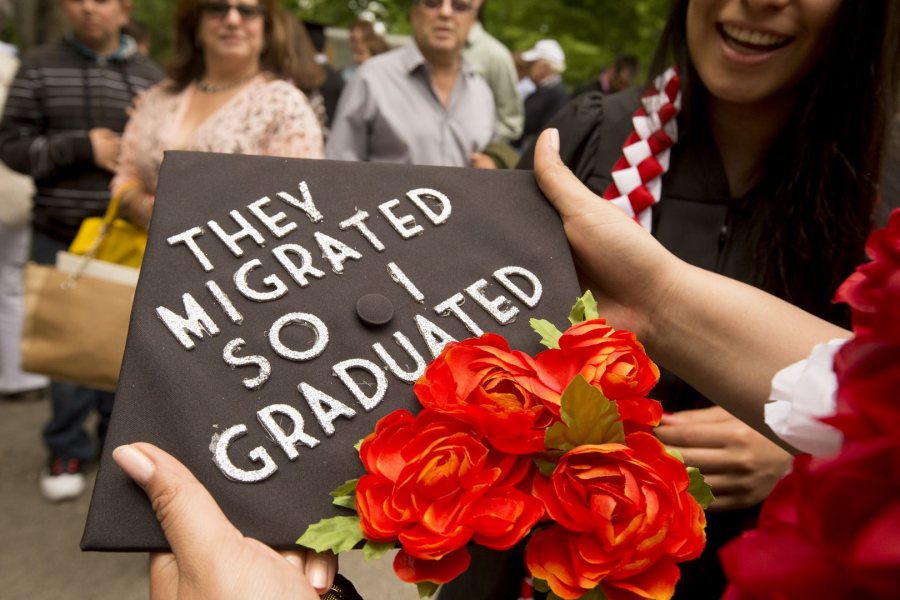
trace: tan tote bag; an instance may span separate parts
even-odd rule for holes
[[[25,319],[21,346],[23,366],[27,371],[44,374],[55,380],[79,384],[91,388],[111,391],[115,390],[124,352],[130,314],[134,295],[137,270],[115,265],[110,266],[126,270],[109,276],[104,266],[99,273],[86,268],[83,258],[61,253],[56,266],[27,263],[25,271]],[[75,265],[74,272],[67,272],[59,267],[67,263],[71,266]]]

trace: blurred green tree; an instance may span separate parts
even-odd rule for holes
[[[520,0],[486,0],[484,19],[485,28],[514,51],[525,50],[542,38],[555,38],[566,51],[568,67],[564,77],[569,85],[576,85],[591,79],[620,53],[629,52],[638,56],[643,66],[648,64],[664,20],[669,0],[573,0],[541,2],[531,2]],[[332,26],[346,26],[359,17],[383,23],[389,33],[408,34],[410,30],[408,11],[411,0],[282,0],[284,7],[301,18]],[[152,33],[151,55],[163,64],[172,51],[172,13],[177,0],[133,0],[133,17],[146,25]],[[14,0],[20,9],[16,24],[21,29],[20,19],[27,13],[38,12],[37,19],[50,20],[56,12],[35,10],[36,5],[49,0]],[[27,47],[33,36],[18,36]],[[45,41],[38,36],[36,42]]]

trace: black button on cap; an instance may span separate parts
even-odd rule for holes
[[[394,315],[394,308],[390,300],[382,295],[373,293],[364,295],[357,301],[356,310],[359,318],[367,325],[378,326],[384,325],[390,322]]]

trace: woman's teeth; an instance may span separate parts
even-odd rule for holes
[[[728,40],[755,49],[773,49],[783,45],[790,39],[786,36],[778,35],[740,28],[733,25],[728,25],[722,24],[722,30]]]

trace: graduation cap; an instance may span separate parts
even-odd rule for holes
[[[168,151],[162,166],[148,246],[136,292],[116,401],[81,546],[89,550],[156,550],[168,547],[144,493],[111,461],[116,446],[139,441],[154,443],[184,462],[209,490],[241,532],[278,548],[291,548],[309,524],[343,511],[331,504],[330,490],[363,473],[355,445],[373,430],[377,420],[396,409],[420,410],[411,386],[446,343],[491,331],[503,335],[513,348],[535,354],[540,348],[528,318],[564,319],[579,292],[570,252],[557,215],[538,190],[531,172],[354,163]]]

